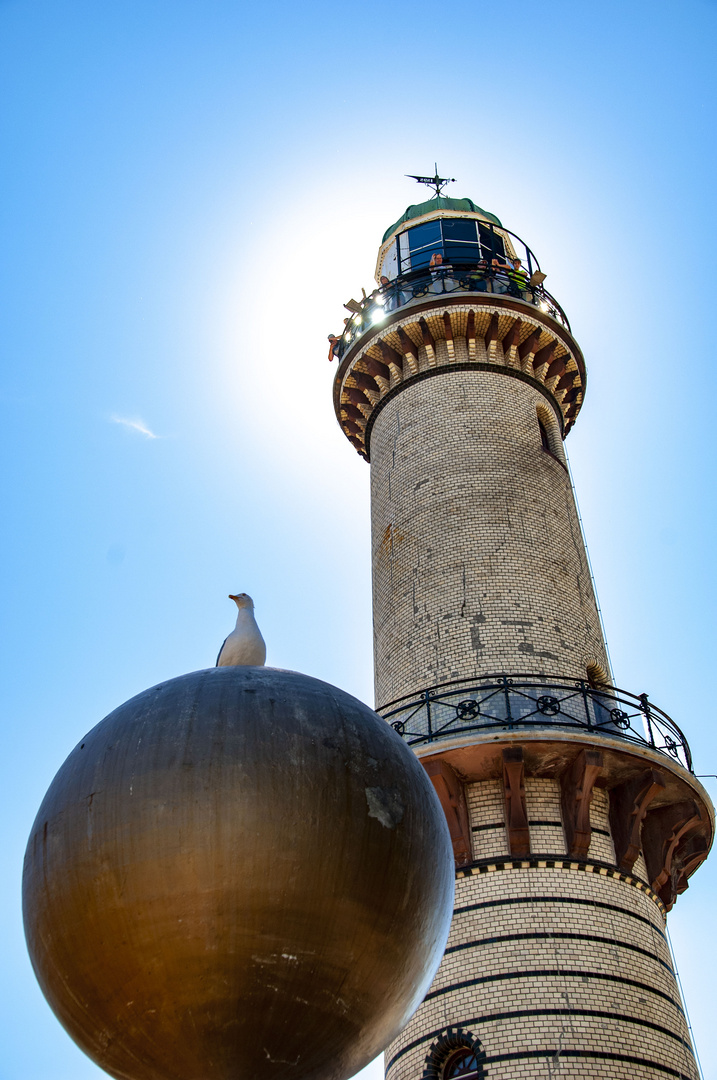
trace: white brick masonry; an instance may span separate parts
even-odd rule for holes
[[[466,788],[476,865],[458,873],[454,919],[446,953],[428,995],[402,1034],[386,1052],[387,1080],[420,1080],[431,1060],[431,1051],[448,1029],[460,1029],[479,1040],[484,1059],[484,1075],[491,1080],[556,1080],[682,1077],[697,1080],[698,1076],[665,935],[664,913],[656,897],[638,879],[603,866],[614,859],[604,790],[595,789],[591,809],[592,839],[586,868],[565,860],[558,780],[527,778],[526,793],[533,857],[513,861],[508,852],[501,785],[497,780],[471,784]]]
[[[447,369],[425,380],[407,384],[377,415],[371,437],[372,532],[376,700],[380,705],[423,687],[454,679],[500,672],[540,672],[585,678],[590,663],[609,669],[588,567],[568,473],[560,460],[542,448],[538,416],[548,408],[547,399],[534,387],[503,372]]]

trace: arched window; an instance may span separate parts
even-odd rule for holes
[[[448,1058],[443,1071],[442,1080],[479,1080],[484,1074],[476,1053],[471,1048],[465,1048],[457,1051]]]
[[[551,415],[550,410],[541,402],[537,407],[537,421],[542,449],[565,467],[565,463],[560,434],[555,417]]]
[[[485,1080],[485,1053],[480,1042],[473,1033],[460,1027],[447,1029],[432,1045],[426,1058],[424,1071],[421,1080]]]
[[[542,447],[546,452],[552,453],[548,432],[542,419],[538,415],[538,422],[540,433]]]

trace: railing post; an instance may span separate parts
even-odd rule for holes
[[[427,728],[429,742],[432,738],[432,723],[430,701],[430,692],[427,688],[424,692],[426,706]]]
[[[513,722],[507,676],[504,674],[502,677],[504,689],[504,694],[506,705],[506,719],[510,727],[512,728]]]
[[[583,699],[588,730],[592,730],[594,725],[592,723],[589,706],[589,697],[588,695],[585,681],[581,679],[580,684]]]
[[[650,745],[655,749],[655,743],[651,720],[651,716],[647,694],[643,693],[639,697],[646,719]]]

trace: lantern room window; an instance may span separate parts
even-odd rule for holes
[[[432,255],[437,252],[443,254],[443,246],[440,221],[432,221],[408,230],[409,256],[409,265],[411,269],[415,269],[428,266]]]
[[[444,246],[444,259],[449,263],[477,263],[481,257],[476,228],[476,222],[472,220],[446,219],[441,222]]]
[[[428,267],[434,254],[440,254],[444,263],[450,265],[476,265],[482,258],[490,263],[494,258],[504,261],[506,256],[504,239],[491,226],[482,224],[473,219],[447,218],[430,221],[409,229],[398,236],[401,273]]]
[[[503,262],[506,257],[505,245],[503,237],[497,233],[490,227],[478,223],[478,227],[482,256],[490,261],[493,258],[497,258]]]

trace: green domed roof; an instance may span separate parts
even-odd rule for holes
[[[422,203],[409,206],[404,213],[384,234],[382,243],[404,223],[441,209],[479,214],[500,227],[502,223],[496,216],[484,210],[467,197],[461,199],[445,197],[435,197]]]

